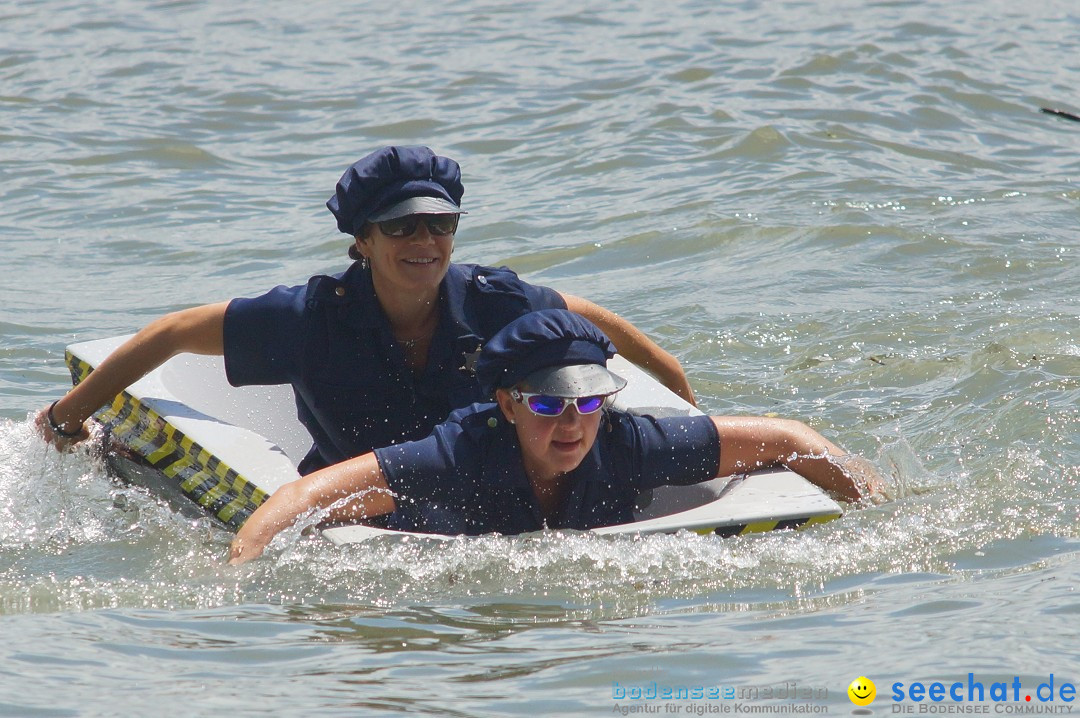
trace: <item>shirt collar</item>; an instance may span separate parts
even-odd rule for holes
[[[334,304],[350,306],[346,316],[348,322],[358,328],[377,328],[389,324],[376,294],[370,269],[363,268],[360,262],[354,262],[344,273],[333,278],[323,295],[323,299]],[[437,331],[446,333],[453,338],[470,333],[464,317],[464,310],[468,277],[461,267],[451,263],[441,283],[439,292],[440,318]]]
[[[497,471],[486,474],[479,479],[487,486],[523,488],[531,491],[532,487],[525,473],[520,446],[515,429],[498,412],[498,425],[491,429],[496,435],[490,446],[491,460],[488,465],[498,467]],[[571,490],[580,483],[600,483],[605,481],[601,457],[600,446],[605,430],[606,417],[602,422],[592,447],[572,473]]]
[[[455,338],[472,333],[465,315],[467,288],[470,277],[464,267],[451,263],[440,285],[440,327],[444,329],[450,338]]]
[[[354,262],[352,266],[340,277],[327,298],[333,302],[348,306],[348,311],[344,313],[344,320],[356,328],[371,329],[388,323],[376,296],[370,270],[363,268],[360,262]]]
[[[498,425],[491,429],[496,436],[490,445],[490,460],[486,465],[495,469],[480,476],[481,485],[496,489],[515,489],[527,491],[531,493],[532,489],[525,472],[521,451],[516,432],[496,407]]]
[[[491,445],[491,461],[487,462],[487,466],[496,468],[480,477],[481,485],[496,490],[525,492],[539,526],[542,522],[539,506],[524,468],[520,446],[515,430],[507,422],[503,421],[500,414],[499,425],[491,430],[497,432],[495,441]],[[600,447],[605,428],[603,421],[595,442],[580,464],[571,473],[569,488],[553,528],[576,526],[581,523],[580,516],[585,507],[582,502],[590,492],[585,490],[586,486],[605,482],[606,477],[602,467]]]

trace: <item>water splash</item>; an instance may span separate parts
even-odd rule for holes
[[[486,605],[495,600],[530,606],[562,607],[556,614],[576,620],[647,614],[668,606],[679,610],[808,610],[822,602],[857,601],[885,577],[905,574],[960,577],[981,566],[979,552],[987,546],[1031,534],[1075,536],[1078,505],[1074,490],[1080,469],[1052,477],[1053,466],[1037,449],[1011,448],[992,464],[933,473],[897,429],[881,439],[875,462],[885,470],[896,498],[884,505],[853,510],[840,520],[807,529],[725,539],[688,533],[634,537],[601,537],[582,532],[554,532],[528,536],[436,539],[390,538],[336,548],[305,529],[319,519],[314,514],[276,538],[263,558],[237,568],[224,564],[231,535],[207,518],[189,519],[142,489],[118,483],[87,450],[61,455],[45,445],[26,421],[0,423],[0,613],[79,611],[104,608],[207,609],[250,604],[401,608],[414,605]]]

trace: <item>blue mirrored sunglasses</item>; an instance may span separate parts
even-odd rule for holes
[[[605,404],[607,396],[601,395],[571,398],[566,398],[542,394],[523,392],[513,388],[510,395],[514,400],[525,405],[534,414],[546,417],[556,417],[561,415],[569,405],[573,404],[580,415],[587,415],[599,411]]]

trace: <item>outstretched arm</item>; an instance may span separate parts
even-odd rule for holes
[[[630,361],[653,373],[665,386],[691,404],[697,406],[691,387],[680,364],[674,356],[664,350],[631,323],[608,310],[592,302],[576,296],[560,293],[567,305],[567,309],[588,319],[598,326],[611,340],[619,352]]]
[[[884,481],[870,463],[861,457],[849,454],[803,423],[793,420],[762,417],[711,417],[720,435],[719,477],[782,464],[828,492],[851,502],[866,497],[876,500],[884,499],[886,495]]]
[[[61,436],[52,430],[47,409],[40,410],[34,422],[45,439],[60,449],[64,449],[86,438],[85,420],[130,385],[175,355],[184,352],[222,355],[224,318],[227,301],[175,312],[154,321],[119,347],[83,381],[52,406],[52,418],[64,432],[76,434],[73,438]]]
[[[331,521],[352,521],[393,512],[395,503],[374,453],[369,453],[331,466],[289,483],[276,490],[245,522],[231,543],[229,564],[239,564],[257,558],[276,534],[293,525],[299,516],[312,509],[325,509],[344,500],[341,506],[334,506],[327,519]]]

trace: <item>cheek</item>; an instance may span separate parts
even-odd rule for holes
[[[533,445],[542,444],[549,440],[554,427],[554,422],[535,415],[518,405],[515,412],[515,419],[519,443]]]
[[[583,417],[585,421],[585,435],[587,448],[591,449],[596,439],[600,426],[602,411],[597,413]]]
[[[439,248],[440,253],[444,255],[448,262],[449,256],[453,253],[454,247],[454,241],[452,236],[450,237],[437,239],[437,245]]]

